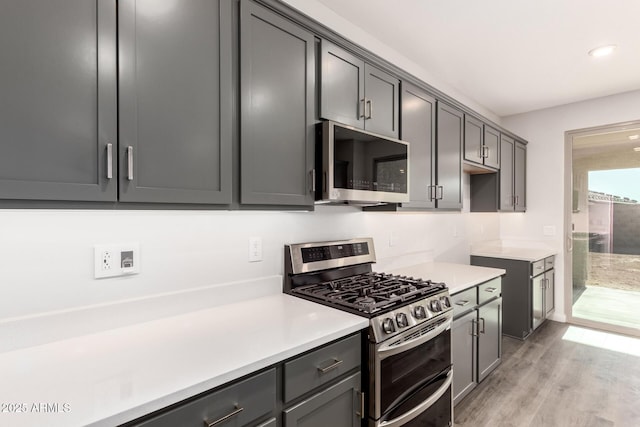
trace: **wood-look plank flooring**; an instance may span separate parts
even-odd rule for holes
[[[615,351],[581,343],[566,338],[581,335],[580,328],[561,323],[547,321],[524,342],[503,336],[503,359],[501,365],[454,408],[455,427],[519,427],[523,426],[548,427],[605,427],[640,427],[640,342],[637,338],[624,337],[623,351]],[[598,333],[596,345],[603,345],[601,338],[606,333]]]

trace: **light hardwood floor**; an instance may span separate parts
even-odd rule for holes
[[[503,336],[503,360],[501,365],[482,383],[454,408],[455,427],[505,426],[568,427],[594,427],[599,426],[636,427],[640,425],[640,340],[624,337],[623,352],[608,350],[562,338],[581,334],[580,328],[566,324],[548,321],[524,342]],[[606,333],[597,333],[597,344],[601,344]]]

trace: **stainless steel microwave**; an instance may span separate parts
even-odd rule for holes
[[[331,121],[325,121],[316,125],[316,168],[319,172],[316,178],[316,203],[350,203],[368,205],[409,202],[409,143]]]

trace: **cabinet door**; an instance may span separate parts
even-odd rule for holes
[[[458,404],[477,384],[476,379],[476,332],[477,310],[473,311],[455,320],[454,320],[451,332],[452,359],[453,367],[453,397],[454,405]]]
[[[116,3],[108,0],[60,0],[40,1],[6,0],[0,6],[0,94],[0,199],[67,200],[115,201],[117,196],[116,167],[109,169],[108,151],[112,152],[115,160],[117,146],[116,61]]]
[[[514,165],[514,182],[515,204],[515,210],[523,213],[526,209],[526,145],[519,142],[515,142]]]
[[[132,202],[205,203],[231,203],[231,110],[230,36],[231,4],[226,0],[200,0],[183,3],[178,7],[171,0],[124,0],[119,2],[120,108],[119,112],[120,126],[120,201]]]
[[[511,138],[505,135],[501,135],[500,140],[500,169],[499,173],[500,179],[500,194],[499,209],[502,211],[514,211],[514,159],[515,141]]]
[[[437,207],[447,209],[462,209],[462,151],[464,114],[460,111],[438,101],[436,152],[436,180],[438,188],[436,192],[438,198]]]
[[[320,114],[322,118],[335,121],[360,128],[364,128],[365,108],[364,92],[365,88],[365,62],[360,59],[326,40],[322,40],[321,46],[320,107]]]
[[[485,152],[484,165],[492,167],[498,169],[500,166],[499,156],[500,138],[500,132],[486,125],[484,125],[484,148]]]
[[[250,1],[242,1],[241,6],[241,179],[241,204],[294,205],[313,205],[314,195],[311,191],[311,174],[314,159],[315,49],[313,35],[280,16]]]
[[[544,289],[546,285],[544,278],[546,276],[542,274],[537,276],[532,279],[532,307],[533,311],[532,316],[532,326],[534,330],[543,322],[545,318],[544,303]]]
[[[395,138],[399,138],[399,116],[398,112],[399,104],[399,90],[400,84],[398,79],[374,67],[369,64],[365,64],[365,112],[366,116],[365,123],[365,128],[372,132],[389,136]]]
[[[284,425],[288,427],[353,427],[360,426],[361,419],[360,414],[361,409],[360,394],[360,372],[344,379],[336,384],[323,390],[298,404],[284,411]]]
[[[502,337],[502,298],[498,298],[478,308],[479,333],[478,334],[478,382],[482,381],[501,363]]]
[[[554,269],[545,273],[546,284],[545,291],[545,318],[548,317],[551,312],[555,309],[554,300],[555,278]]]
[[[471,116],[465,115],[464,134],[464,159],[470,161],[477,162],[475,163],[483,164],[483,142],[484,136],[483,123]]]
[[[430,190],[433,178],[433,170],[435,130],[436,101],[424,91],[410,84],[403,83],[401,95],[402,106],[401,111],[402,118],[401,123],[401,139],[410,143],[410,175],[409,179],[410,197],[410,203],[403,204],[403,207],[414,208],[435,208],[435,200],[431,198]]]

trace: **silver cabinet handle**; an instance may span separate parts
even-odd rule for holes
[[[236,405],[235,410],[228,414],[212,422],[210,422],[206,420],[204,420],[204,425],[207,427],[212,427],[217,425],[237,415],[245,409]]]
[[[360,108],[359,115],[358,113],[358,118],[366,118],[365,103],[365,98],[361,99],[359,104]]]
[[[499,289],[493,287],[489,287],[485,289],[485,292],[494,293]]]
[[[344,362],[341,360],[333,358],[333,363],[323,368],[319,367],[317,367],[318,371],[323,374],[324,374],[336,368],[342,364]]]
[[[489,158],[490,156],[490,147],[488,146],[483,146],[483,149],[487,150],[486,151],[486,152],[482,154],[484,154],[484,158]]]
[[[444,193],[443,186],[437,186],[437,188],[440,192],[440,194],[438,197],[436,194],[436,198],[439,200],[442,200],[444,196]]]
[[[519,197],[517,194],[515,197],[515,206],[518,206],[519,204]]]
[[[482,328],[479,333],[485,334],[486,333],[485,326],[485,320],[484,318],[480,318],[480,320],[482,323]]]
[[[437,197],[436,190],[436,186],[430,185],[426,188],[428,188],[429,196],[429,201],[437,200],[436,199],[436,195]]]
[[[311,183],[311,189],[310,191],[315,193],[316,191],[316,172],[315,168],[310,171]]]
[[[127,150],[127,178],[130,182],[134,179],[133,172],[133,147],[128,145]]]
[[[368,107],[369,111],[368,115],[367,115],[366,119],[371,119],[372,117],[372,102],[369,98],[367,101],[366,99],[366,103]]]
[[[472,319],[471,322],[471,335],[475,337],[479,336],[478,335],[478,322],[476,319]]]
[[[107,157],[107,163],[106,178],[108,179],[112,179],[113,177],[113,144],[111,143],[107,143],[106,147]]]
[[[459,306],[463,306],[462,307],[467,305],[471,302],[468,300],[462,300],[455,303],[455,304]]]

